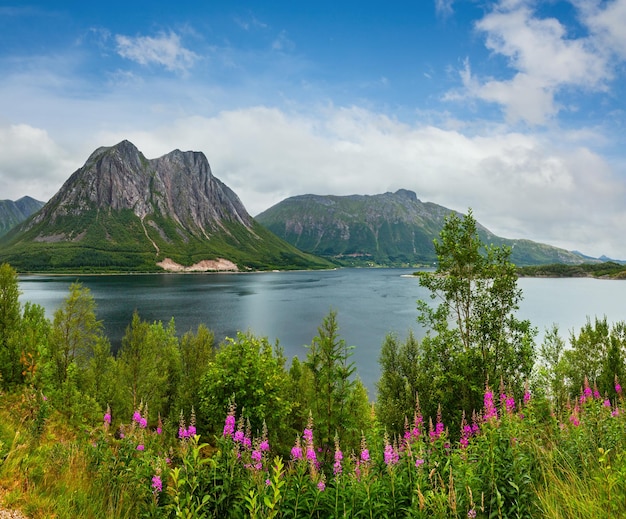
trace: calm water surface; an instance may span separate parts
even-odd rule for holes
[[[353,359],[359,375],[367,387],[371,397],[375,398],[375,384],[379,377],[378,354],[385,337],[390,331],[403,340],[410,329],[420,338],[424,332],[417,323],[416,300],[428,298],[428,292],[421,288],[417,279],[408,277],[415,269],[341,269],[336,271],[259,273],[251,274],[173,274],[102,276],[20,276],[21,300],[43,305],[49,318],[62,303],[72,282],[78,281],[90,289],[97,305],[97,313],[114,348],[118,347],[135,309],[145,321],[169,321],[173,316],[179,335],[203,323],[213,331],[219,340],[245,330],[279,342],[288,357],[296,355],[303,359],[319,325],[331,309],[337,311],[340,336],[354,349]],[[564,337],[584,324],[587,317],[606,316],[610,322],[626,320],[625,294],[626,282],[588,279],[537,279],[523,278],[517,283],[525,295],[517,317],[531,320],[541,334],[555,322]]]

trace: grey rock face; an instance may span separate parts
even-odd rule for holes
[[[75,172],[31,224],[47,221],[53,222],[60,216],[68,215],[77,216],[86,211],[97,209],[102,211],[130,209],[142,220],[149,215],[158,215],[175,221],[191,234],[207,236],[211,231],[220,227],[224,221],[238,222],[250,228],[252,219],[235,193],[212,175],[208,161],[203,153],[177,150],[158,158],[149,160],[129,141],[123,141],[114,146],[99,148],[89,157],[84,166]]]

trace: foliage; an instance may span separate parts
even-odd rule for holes
[[[181,410],[200,409],[200,397],[198,391],[203,377],[206,373],[210,362],[214,357],[215,351],[215,341],[213,332],[203,325],[199,325],[196,332],[189,331],[183,335],[180,341],[181,378],[178,390],[178,404]]]
[[[600,319],[596,317],[593,324],[589,318],[577,335],[572,332],[570,339],[571,348],[564,352],[567,368],[566,374],[568,378],[570,395],[578,393],[583,386],[585,378],[595,384],[601,394],[606,394],[612,390],[615,376],[622,379],[625,373],[626,349],[626,322],[622,321],[612,325],[608,324],[606,317]]]
[[[567,265],[559,263],[543,265],[538,265],[519,267],[517,270],[518,275],[532,277],[592,277],[601,278],[622,279],[626,278],[626,265],[611,261],[606,262],[586,263],[575,265]]]
[[[31,517],[84,518],[256,517],[260,518],[333,517],[432,518],[499,517],[623,517],[626,513],[626,406],[618,377],[623,364],[623,322],[612,326],[598,318],[570,336],[570,351],[555,327],[545,335],[531,388],[516,393],[518,383],[503,379],[497,392],[483,386],[475,414],[462,414],[463,398],[440,381],[456,381],[470,366],[462,355],[446,359],[445,341],[430,336],[419,342],[410,334],[403,344],[390,334],[381,350],[382,375],[374,422],[369,417],[369,403],[363,384],[354,376],[349,349],[339,337],[334,311],[322,322],[305,363],[295,359],[288,374],[281,350],[264,339],[241,333],[214,351],[212,334],[202,327],[178,340],[174,324],[146,323],[135,314],[127,330],[124,349],[116,358],[99,330],[89,292],[74,284],[51,325],[40,307],[26,304],[15,325],[22,340],[22,378],[0,394],[0,486],[5,507],[20,508]],[[203,427],[197,429],[193,410],[187,408],[197,387]],[[417,405],[414,388],[425,402],[441,398],[440,413]],[[58,383],[56,353],[67,359],[64,381]],[[459,410],[459,422],[447,421],[444,408]],[[441,325],[442,338],[455,339],[453,331]],[[586,354],[589,350],[600,351],[598,360]]]
[[[290,438],[292,432],[284,427],[292,407],[291,401],[284,396],[288,393],[288,375],[285,369],[285,359],[278,345],[272,346],[266,338],[260,338],[248,333],[239,332],[236,338],[227,338],[221,345],[214,358],[210,362],[198,388],[201,416],[214,427],[219,423],[232,402],[245,407],[252,432],[262,431],[265,423],[272,432],[272,442],[277,445],[284,445]]]
[[[302,401],[305,409],[310,411],[318,427],[318,436],[321,447],[327,458],[332,455],[334,440],[337,435],[341,443],[347,447],[356,448],[360,440],[361,432],[367,423],[368,415],[367,396],[357,393],[358,381],[353,378],[355,368],[354,363],[349,360],[353,349],[347,346],[344,340],[340,338],[336,312],[331,310],[318,328],[318,334],[311,343],[304,366],[308,373],[302,376],[308,381],[308,388],[304,389]],[[361,404],[365,401],[365,407]]]
[[[554,409],[558,412],[563,411],[569,399],[569,394],[567,388],[567,360],[565,356],[565,342],[559,335],[558,326],[554,324],[551,329],[547,330],[541,345],[539,347],[539,354],[534,376],[535,381],[534,385],[537,391],[541,391]]]
[[[209,239],[205,235],[197,236],[171,218],[156,212],[147,216],[144,223],[131,209],[103,212],[92,206],[75,210],[75,214],[60,216],[53,222],[46,220],[23,231],[18,226],[0,239],[0,261],[10,262],[19,272],[160,272],[157,262],[167,257],[184,265],[190,265],[205,259],[227,258],[244,270],[255,270],[329,268],[333,263],[303,252],[283,241],[253,220],[250,228],[240,223],[224,220],[219,228],[212,230]],[[53,242],[44,242],[35,239],[41,235],[57,237]]]
[[[432,203],[422,203],[412,191],[401,189],[393,193],[389,192],[375,195],[326,196],[314,195],[305,195],[287,198],[254,218],[278,236],[301,250],[327,258],[344,266],[356,267],[361,266],[432,266],[438,259],[432,242],[439,234],[444,225],[444,218],[451,210]],[[478,230],[481,240],[499,247],[504,246],[511,248],[511,261],[518,265],[543,265],[557,261],[574,263],[581,261],[581,256],[555,247],[526,240],[509,240],[495,236],[482,226]]]
[[[21,322],[21,306],[19,302],[19,293],[17,273],[9,264],[4,263],[0,265],[0,384],[6,388],[21,382],[21,366],[19,362],[20,354],[19,347],[16,341],[16,333],[19,329]]]
[[[125,333],[119,353],[118,366],[119,386],[124,392],[122,405],[120,411],[126,415],[144,403],[154,413],[169,416],[173,410],[181,375],[180,354],[173,319],[166,328],[161,322],[149,323],[142,320],[135,311],[132,320]]]
[[[19,428],[35,420],[40,402],[17,392],[0,407],[0,442],[6,445],[0,468],[0,484],[7,485],[17,477],[23,483],[6,494],[5,503],[21,507],[35,516],[76,517],[172,517],[238,517],[277,518],[311,517],[456,518],[579,517],[622,517],[626,511],[626,496],[622,483],[626,473],[625,407],[620,393],[613,392],[614,405],[584,390],[573,409],[561,416],[548,417],[535,411],[544,405],[527,392],[519,403],[508,393],[496,395],[488,387],[480,414],[462,424],[460,440],[451,440],[440,417],[428,428],[418,415],[396,441],[370,430],[355,453],[345,453],[337,439],[329,462],[318,455],[317,425],[311,419],[286,459],[272,454],[273,447],[264,434],[255,438],[247,431],[245,411],[237,417],[234,405],[229,408],[218,443],[212,448],[183,423],[176,437],[159,428],[148,428],[142,408],[135,411],[131,420],[112,430],[108,413],[85,434],[64,425],[59,414],[46,423],[40,440]]]
[[[419,322],[427,328],[427,337],[422,341],[421,366],[431,387],[420,387],[420,394],[435,396],[434,400],[426,402],[429,412],[438,401],[443,407],[444,418],[459,420],[458,410],[464,410],[468,414],[479,407],[484,383],[493,384],[504,378],[517,395],[521,394],[523,381],[530,376],[534,360],[534,336],[536,332],[527,321],[518,320],[514,314],[521,298],[521,291],[516,287],[517,278],[514,265],[509,261],[510,249],[505,247],[485,246],[478,236],[476,223],[470,210],[463,220],[454,213],[448,216],[435,246],[438,260],[436,272],[419,272],[420,284],[431,292],[431,299],[440,301],[437,307],[418,300]]]
[[[376,404],[376,417],[390,435],[398,436],[403,433],[406,419],[413,416],[418,404],[418,389],[421,383],[420,362],[420,351],[418,342],[411,331],[404,343],[399,344],[397,338],[392,334],[387,335],[381,349],[379,360],[381,375],[377,385],[378,393]]]

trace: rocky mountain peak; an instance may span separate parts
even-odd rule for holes
[[[413,202],[420,202],[415,192],[410,190],[404,189],[400,189],[395,192],[395,195],[403,197]]]
[[[161,157],[149,160],[131,142],[124,140],[114,146],[99,148],[92,153],[84,165],[71,176],[34,222],[38,223],[46,219],[56,220],[60,216],[77,216],[93,209],[109,211],[132,210],[135,215],[142,219],[150,214],[172,219],[187,231],[206,236],[213,230],[221,228],[223,220],[234,221],[250,227],[252,219],[235,193],[212,175],[208,161],[203,153],[175,150]]]

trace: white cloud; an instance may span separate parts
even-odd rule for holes
[[[283,30],[277,36],[272,43],[272,49],[276,51],[293,51],[295,48],[295,43],[288,37],[287,32]]]
[[[509,122],[524,121],[534,124],[544,124],[562,109],[557,100],[558,94],[566,88],[573,88],[585,91],[606,91],[608,81],[612,78],[612,65],[606,52],[596,36],[571,37],[567,28],[557,18],[539,18],[529,6],[530,2],[526,0],[501,0],[492,10],[476,23],[476,29],[486,37],[485,45],[494,55],[503,57],[513,74],[507,78],[477,78],[472,75],[468,65],[461,73],[465,90],[464,96],[477,98],[502,105]],[[617,24],[609,26],[597,16],[593,18],[596,27],[602,27],[606,38],[611,37],[618,28]]]
[[[624,29],[626,26],[626,0],[615,0],[601,4],[597,1],[586,0],[586,1],[577,0],[578,5],[584,15],[586,24],[591,28],[595,36],[602,44],[605,49],[615,54],[623,59],[626,58],[626,32]]]
[[[453,8],[454,0],[435,0],[435,7],[436,11],[439,16],[447,17],[453,14]]]
[[[145,36],[139,36],[134,38],[123,35],[116,35],[117,51],[120,56],[143,65],[157,64],[162,66],[171,71],[183,72],[189,69],[199,57],[196,54],[183,46],[179,36],[172,31],[168,34],[163,33],[155,37]]]
[[[15,200],[27,195],[45,202],[73,172],[74,162],[64,149],[55,143],[44,130],[23,124],[0,126],[0,198]]]
[[[235,17],[234,22],[242,29],[246,31],[256,28],[264,29],[268,27],[268,25],[258,19],[254,15],[250,14],[245,17]]]
[[[251,214],[257,214],[288,196],[310,193],[343,195],[380,193],[404,188],[414,190],[422,201],[431,201],[462,212],[472,206],[479,221],[498,235],[513,238],[526,238],[596,255],[606,254],[626,258],[626,249],[614,239],[621,234],[617,222],[626,219],[626,211],[623,206],[624,188],[604,159],[572,138],[571,143],[554,145],[557,140],[548,134],[541,137],[495,129],[480,136],[472,136],[430,125],[408,125],[364,109],[328,107],[316,116],[284,112],[275,108],[257,107],[223,112],[214,117],[188,117],[166,127],[122,134],[102,135],[103,142],[111,144],[128,137],[149,157],[159,156],[175,148],[200,150],[205,153],[215,174],[238,194]]]

